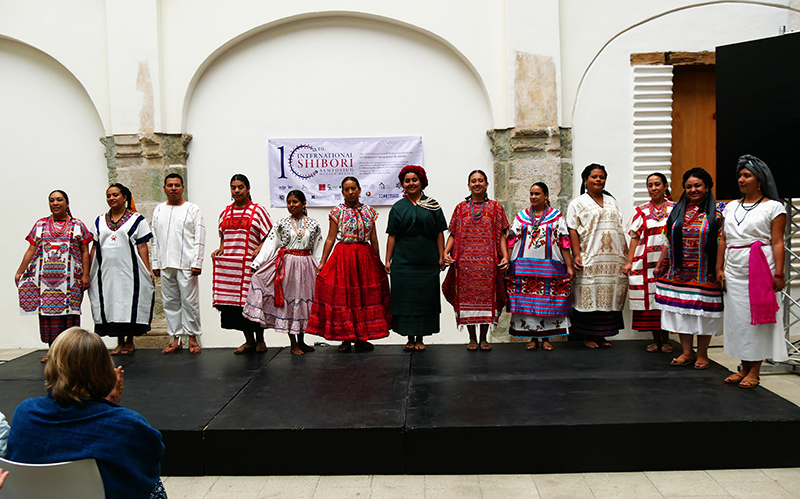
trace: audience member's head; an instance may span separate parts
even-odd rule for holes
[[[67,405],[86,401],[104,399],[113,389],[117,380],[113,363],[107,349],[100,336],[78,327],[72,327],[61,333],[50,348],[49,359],[45,368],[46,387],[55,401],[61,405]]]

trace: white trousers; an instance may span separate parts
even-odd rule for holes
[[[168,334],[173,336],[182,335],[191,335],[196,336],[201,335],[198,276],[193,276],[190,270],[168,268],[160,270],[161,278],[161,288],[163,307],[166,317]]]

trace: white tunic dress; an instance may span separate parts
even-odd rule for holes
[[[788,360],[787,348],[784,337],[782,309],[776,313],[776,324],[751,325],[748,276],[749,268],[750,245],[757,241],[763,241],[762,249],[773,273],[776,272],[773,252],[771,244],[771,231],[772,221],[781,214],[787,214],[783,204],[774,200],[764,201],[747,213],[743,208],[753,206],[750,202],[740,206],[740,201],[734,201],[728,204],[724,212],[725,225],[724,230],[727,244],[725,270],[724,317],[724,352],[736,358],[747,361],[758,361],[768,358],[778,361]],[[778,297],[779,306],[782,300]]]
[[[138,244],[145,243],[153,238],[145,217],[135,212],[128,212],[123,218],[127,217],[124,222],[115,230],[109,227],[107,215],[100,215],[89,228],[95,240],[96,249],[91,268],[89,294],[96,331],[116,335],[121,332],[116,327],[106,330],[108,324],[135,324],[145,326],[135,332],[141,334],[148,330],[152,318],[154,298],[154,284],[151,276],[136,247]]]

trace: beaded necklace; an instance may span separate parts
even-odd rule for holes
[[[302,230],[303,231],[299,231],[296,226],[294,220],[294,216],[290,217],[290,224],[295,234],[297,235],[298,239],[302,239],[306,231],[306,217],[302,216],[303,223]]]
[[[486,202],[477,203],[479,206],[479,210],[476,211],[474,208],[475,203],[473,201],[470,197],[469,204],[469,211],[472,218],[477,221],[482,217],[485,210]]]
[[[738,227],[742,223],[750,211],[754,210],[765,198],[763,195],[759,200],[754,203],[749,207],[744,207],[744,198],[739,202],[734,210],[734,218]],[[744,215],[743,215],[741,220],[738,219],[737,214],[740,207],[745,211]]]
[[[650,210],[649,208],[651,218],[657,221],[660,221],[666,217],[667,213],[667,201],[663,199],[661,208],[657,208],[651,200],[650,205]]]
[[[66,235],[68,229],[70,224],[68,223],[70,222],[69,217],[63,221],[57,221],[62,224],[63,224],[61,229],[59,230],[56,229],[56,222],[51,215],[48,219],[47,224],[49,230],[56,238],[60,238]]]

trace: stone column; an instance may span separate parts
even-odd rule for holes
[[[186,161],[188,154],[186,148],[192,137],[188,134],[144,133],[106,136],[100,139],[106,149],[105,153],[108,169],[109,184],[120,182],[131,190],[137,210],[151,223],[153,210],[157,204],[167,200],[163,190],[164,178],[169,173],[176,172],[187,180]],[[163,348],[168,340],[166,333],[166,324],[161,299],[159,278],[157,280],[156,299],[152,329],[147,335],[137,342],[137,348]],[[188,188],[184,196],[188,200]]]
[[[487,133],[492,141],[492,151],[494,158],[494,184],[495,199],[502,204],[511,222],[519,211],[529,206],[529,188],[534,182],[543,181],[548,187],[551,204],[564,213],[573,196],[573,174],[571,129],[557,126],[558,104],[555,65],[551,57],[517,52],[515,68],[515,127],[501,130],[489,130]],[[493,341],[519,341],[507,334],[510,315],[505,311],[492,335]]]

